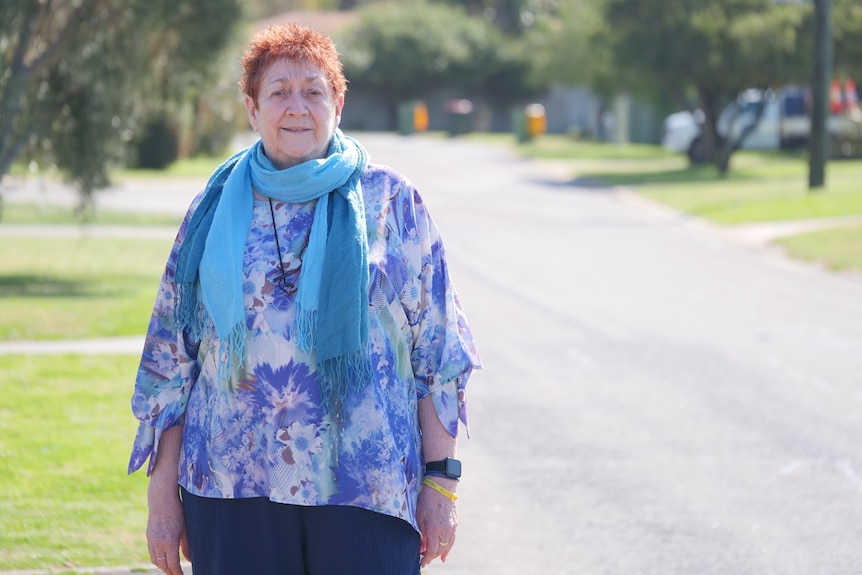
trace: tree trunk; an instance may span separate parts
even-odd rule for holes
[[[699,90],[699,99],[700,107],[704,115],[704,119],[700,134],[697,141],[698,147],[695,154],[690,153],[689,156],[693,163],[714,163],[717,156],[717,151],[721,144],[721,139],[717,132],[717,122],[720,111],[720,105],[717,97],[705,90]]]

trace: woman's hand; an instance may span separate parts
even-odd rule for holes
[[[417,505],[417,521],[422,537],[420,552],[422,556],[421,566],[425,567],[439,556],[444,563],[454,543],[457,524],[457,514],[454,501],[428,486],[421,484]],[[427,395],[420,400],[418,407],[419,422],[421,431],[424,461],[438,461],[455,455],[456,439],[442,425],[437,414],[431,396]],[[431,479],[445,490],[454,493],[458,483],[455,479],[434,476]]]
[[[146,531],[151,562],[167,575],[183,575],[180,563],[180,549],[186,558],[190,560],[189,548],[185,525],[185,519],[179,492],[178,479],[178,464],[182,438],[183,426],[174,426],[162,432],[155,464],[148,486],[148,523]]]
[[[178,488],[176,484],[165,486],[151,480],[148,490],[148,500],[149,510],[148,523],[146,531],[151,562],[167,575],[182,575],[183,571],[180,565],[180,549],[186,559],[190,559],[184,516]]]
[[[422,535],[420,550],[422,556],[421,567],[425,567],[438,556],[444,563],[455,541],[457,525],[457,514],[455,502],[429,487],[422,485],[418,498],[417,509],[417,522]],[[457,481],[449,479],[434,477],[434,481],[446,489],[454,492]]]

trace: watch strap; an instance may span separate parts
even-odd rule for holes
[[[459,479],[461,475],[461,461],[451,458],[447,458],[443,460],[428,462],[425,465],[426,474],[430,473],[442,477],[446,477],[454,479]]]

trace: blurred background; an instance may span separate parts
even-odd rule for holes
[[[452,575],[692,573],[798,575],[859,572],[862,516],[862,396],[859,392],[862,351],[862,118],[857,83],[862,75],[862,1],[844,0],[0,0],[0,573],[112,573],[105,566],[146,564],[146,476],[125,471],[136,422],[128,407],[145,330],[164,265],[186,207],[228,153],[254,140],[238,87],[240,55],[256,30],[282,21],[307,24],[335,38],[350,83],[342,123],[380,161],[403,171],[427,197],[446,240],[451,264],[487,365],[470,391],[474,439],[465,443],[461,544],[444,571]]]
[[[818,85],[830,84],[829,155],[859,156],[862,136],[855,79],[862,67],[862,6],[855,0],[348,0],[4,0],[0,12],[0,179],[12,170],[57,171],[80,189],[83,199],[108,184],[110,170],[117,167],[163,168],[179,158],[222,154],[247,123],[237,84],[239,55],[253,32],[272,23],[295,21],[315,27],[336,39],[351,84],[342,126],[347,130],[482,132],[512,132],[522,138],[537,133],[566,134],[578,139],[623,143],[663,143],[667,149],[687,154],[692,163],[714,162],[724,172],[735,149],[807,149]],[[818,25],[818,12],[827,13],[829,26]],[[829,48],[828,54],[818,53],[818,43]]]

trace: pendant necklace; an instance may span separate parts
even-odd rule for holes
[[[299,273],[301,269],[301,263],[297,268],[285,270],[279,240],[279,236],[275,219],[273,203],[272,198],[269,198],[269,204],[271,216],[274,236],[278,253],[278,264],[280,273],[273,278],[273,283],[279,287],[285,294],[291,296],[295,294],[297,290],[296,283],[296,277]]]

